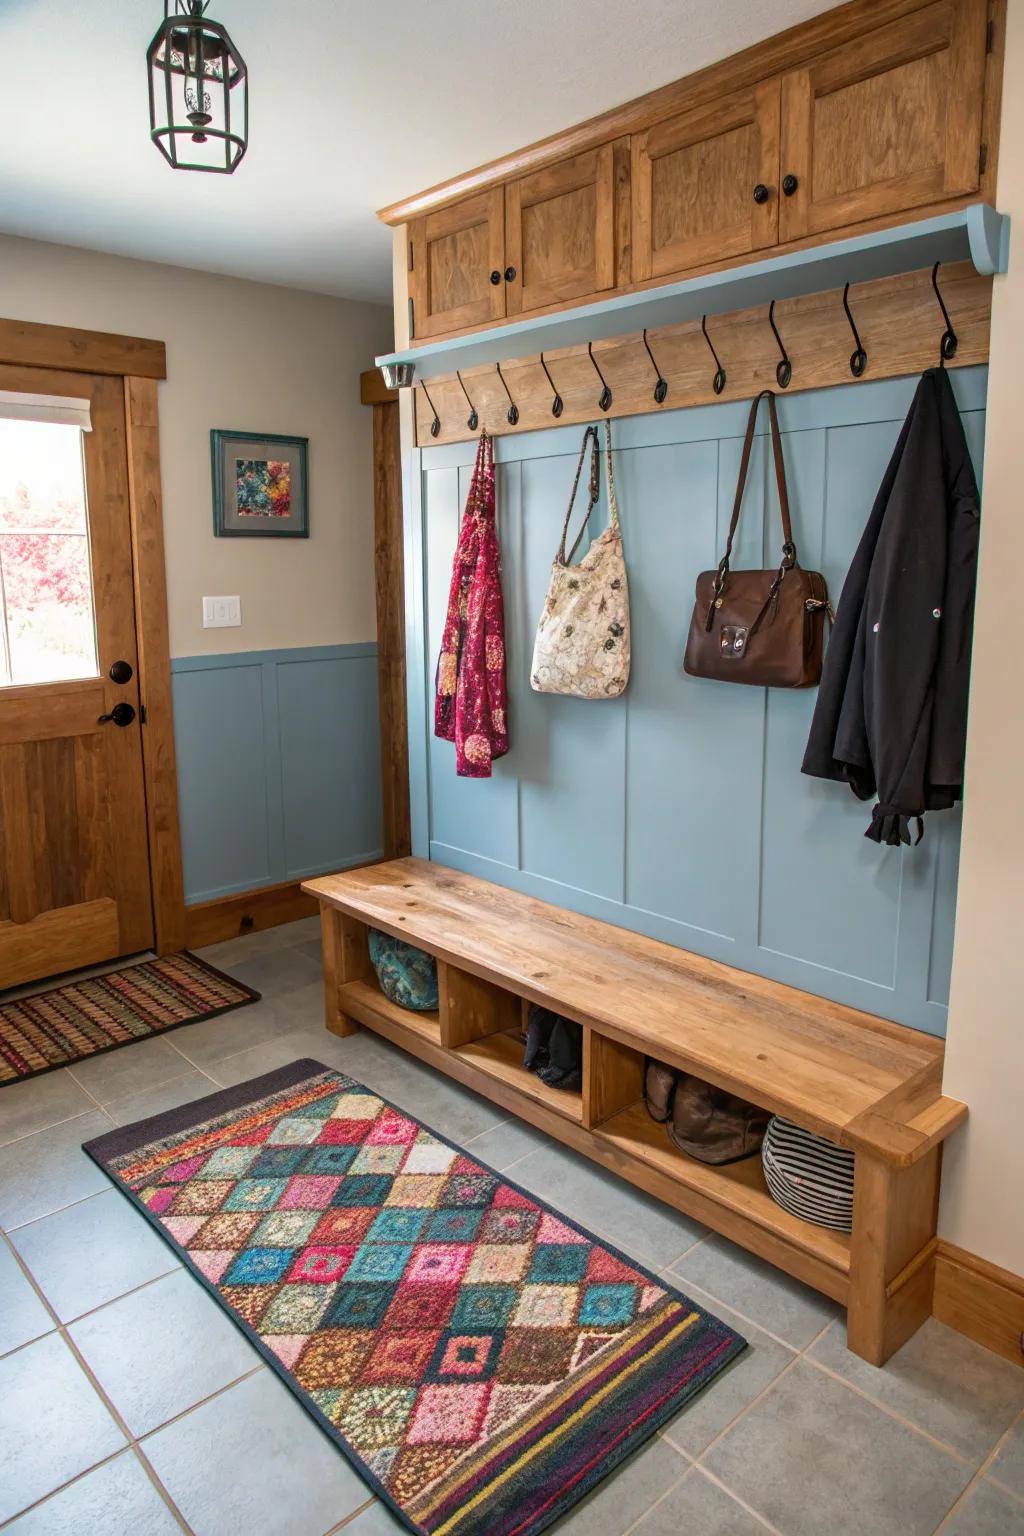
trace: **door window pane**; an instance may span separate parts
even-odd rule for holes
[[[82,432],[77,426],[0,418],[0,684],[18,685],[96,676],[98,672]]]

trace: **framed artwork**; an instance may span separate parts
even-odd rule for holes
[[[211,433],[214,534],[219,537],[309,537],[308,486],[308,438],[268,434],[254,434],[215,429]]]

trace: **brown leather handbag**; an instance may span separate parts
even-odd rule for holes
[[[821,677],[825,614],[830,612],[826,580],[821,573],[804,570],[799,564],[792,532],[784,463],[774,392],[765,389],[753,400],[744,441],[737,487],[725,551],[716,571],[703,571],[697,578],[695,603],[684,656],[684,669],[689,675],[722,681],[763,686],[798,688],[816,685]],[[783,530],[781,561],[777,570],[730,570],[730,559],[748,472],[759,403],[768,399],[770,427]]]

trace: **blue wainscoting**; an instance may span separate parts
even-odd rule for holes
[[[383,856],[376,645],[357,644],[178,658],[172,662],[175,726],[186,901],[191,904],[291,879],[305,878]]]
[[[617,421],[613,427],[632,609],[633,675],[623,699],[595,702],[536,695],[527,682],[533,637],[561,527],[582,429],[573,427],[500,438],[496,443],[508,652],[512,748],[489,781],[457,780],[452,747],[431,735],[431,693],[456,534],[476,446],[472,443],[423,449],[410,479],[406,553],[410,739],[414,852],[517,889],[936,1034],[944,1033],[952,945],[960,824],[959,811],[932,814],[919,848],[885,849],[863,838],[871,811],[844,786],[804,778],[799,768],[816,695],[720,685],[684,675],[682,657],[697,572],[715,566],[724,544],[749,402],[736,402]],[[823,570],[836,600],[917,381],[906,378],[783,396],[779,403],[796,537],[803,565]],[[758,437],[733,565],[775,566],[782,536],[766,438]],[[987,370],[978,367],[950,373],[980,476]]]

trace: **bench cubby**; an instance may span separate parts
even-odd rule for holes
[[[942,1141],[966,1119],[966,1106],[941,1095],[942,1041],[418,859],[403,859],[310,881],[303,887],[322,904],[326,1028],[341,1036],[365,1026],[610,1170],[847,1306],[849,1348],[879,1365],[931,1314]],[[716,1168],[682,1154],[643,1106],[643,1071],[647,1054],[690,1071],[855,1151],[854,1232],[841,1234],[792,1216],[771,1199],[757,1156]],[[373,926],[425,949],[438,961],[439,1009],[425,1014],[403,1009],[384,997],[369,959],[366,931]],[[582,1089],[577,1093],[551,1088],[522,1066],[526,1012],[537,1001],[583,1026]]]

